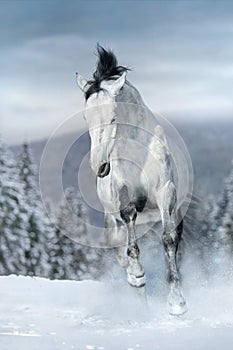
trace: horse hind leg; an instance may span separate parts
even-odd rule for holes
[[[164,188],[162,193],[160,205],[160,209],[162,218],[163,230],[162,240],[164,248],[167,268],[167,277],[169,288],[169,296],[168,300],[169,308],[169,313],[173,315],[179,315],[187,312],[187,307],[186,302],[183,296],[181,289],[180,277],[177,265],[177,253],[179,242],[181,237],[182,223],[177,226],[176,205],[176,191],[174,185],[171,181],[169,181]]]

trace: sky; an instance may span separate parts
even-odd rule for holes
[[[94,70],[96,61],[95,50],[97,42],[115,52],[118,58],[119,64],[128,66],[133,69],[128,75],[128,80],[137,87],[148,106],[154,111],[158,111],[170,120],[174,118],[203,120],[207,119],[211,121],[221,118],[233,118],[233,2],[215,1],[66,1],[11,1],[0,0],[0,7],[0,132],[8,143],[13,144],[19,143],[26,139],[30,141],[47,137],[67,118],[83,110],[84,99],[75,82],[75,71],[79,72],[86,78],[90,78]],[[83,119],[79,118],[76,128],[84,128]]]

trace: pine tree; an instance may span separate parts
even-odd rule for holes
[[[29,246],[29,240],[26,228],[27,227],[28,207],[25,198],[23,188],[18,175],[15,162],[12,155],[9,151],[4,143],[0,139],[0,275],[13,273],[16,274],[26,274],[26,267],[25,250],[27,250]]]
[[[208,277],[212,264],[216,254],[216,221],[215,217],[219,209],[215,199],[213,196],[208,196],[203,203],[202,209],[199,216],[200,228],[200,258],[202,262],[203,269],[206,273]]]
[[[49,261],[50,266],[49,277],[51,279],[71,279],[75,279],[72,272],[73,268],[72,264],[73,258],[73,241],[61,232],[63,229],[65,220],[67,223],[67,217],[66,204],[65,202],[61,202],[57,211],[58,212],[51,211],[50,214],[53,218],[52,220],[55,224],[55,229],[53,235],[51,235],[47,246],[47,250],[50,258]]]
[[[212,216],[216,209],[216,205],[214,197],[210,196],[203,199],[197,197],[193,194],[188,211],[184,218],[184,228],[181,243],[179,247],[179,252],[181,257],[185,255],[187,261],[192,264],[194,262],[198,266],[198,270],[205,274],[208,278],[213,256],[215,238],[214,233],[213,220]]]
[[[53,270],[51,271],[53,278],[72,279],[79,279],[95,278],[100,274],[102,259],[101,255],[94,249],[82,244],[76,242],[88,243],[88,235],[86,222],[87,218],[87,215],[81,199],[80,195],[75,192],[73,188],[68,188],[65,192],[65,198],[61,201],[56,218],[56,236],[53,243],[51,252],[52,260],[51,264]]]
[[[217,231],[216,230],[218,246],[222,248],[226,253],[230,252],[232,255],[233,249],[233,167],[225,181],[224,185],[224,189],[221,197],[219,203],[219,209],[215,217],[216,221]]]
[[[38,173],[27,143],[23,143],[22,151],[18,158],[18,168],[20,179],[23,185],[24,194],[29,210],[28,214],[27,231],[30,243],[25,252],[27,269],[27,274],[33,276],[35,275],[47,277],[50,268],[49,265],[49,258],[46,249],[47,241],[52,234],[54,228],[49,220],[42,203],[39,190],[38,177]]]

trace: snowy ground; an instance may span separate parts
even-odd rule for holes
[[[195,280],[195,284],[190,280],[184,288],[190,311],[184,316],[178,318],[167,315],[165,292],[156,297],[152,295],[149,298],[149,312],[142,308],[130,289],[123,285],[117,286],[116,282],[110,284],[88,281],[81,282],[63,281],[51,281],[39,278],[9,276],[0,278],[0,350],[25,350],[29,349],[40,350],[76,349],[121,350],[184,349],[213,350],[221,348],[225,350],[233,348],[233,281],[232,277],[217,278],[207,284],[202,282],[197,284],[198,279]]]

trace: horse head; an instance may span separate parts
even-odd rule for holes
[[[97,176],[102,178],[108,175],[111,169],[110,162],[110,156],[114,147],[117,130],[117,106],[116,97],[121,89],[124,85],[126,78],[126,72],[123,72],[123,74],[115,79],[103,80],[99,85],[97,91],[95,91],[92,85],[79,74],[76,77],[78,85],[85,95],[86,96],[89,89],[93,88],[93,92],[86,98],[85,112],[84,116],[88,124],[91,141],[90,164],[92,169]]]

